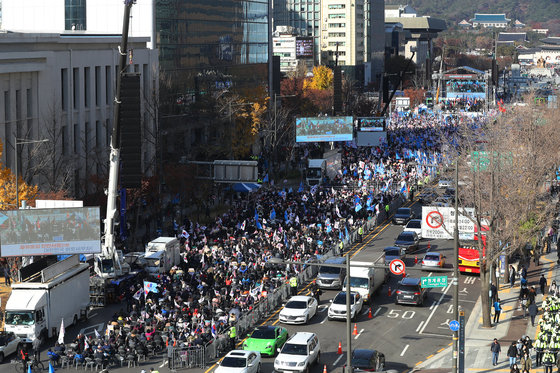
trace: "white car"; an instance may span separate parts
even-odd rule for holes
[[[426,253],[421,263],[422,268],[438,268],[436,267],[443,268],[445,265],[445,261],[446,257],[440,253],[436,252],[430,252]]]
[[[416,233],[419,239],[422,239],[422,231],[421,226],[422,220],[420,219],[412,219],[405,226],[403,231],[411,231]]]
[[[279,348],[279,353],[274,362],[274,372],[304,372],[309,373],[311,369],[311,364],[318,364],[320,361],[320,343],[316,334],[309,332],[299,332],[295,334],[286,342],[281,350]]]
[[[318,303],[315,298],[308,296],[292,296],[286,304],[279,314],[279,321],[283,323],[298,324],[305,324],[317,313]]]
[[[16,352],[21,348],[22,340],[12,332],[0,332],[0,363],[2,363],[6,357]]]
[[[438,183],[438,188],[445,188],[452,187],[454,183],[452,180],[444,179],[440,179]]]
[[[227,354],[219,364],[218,368],[215,371],[215,373],[257,373],[261,371],[261,355],[259,351],[232,350]]]
[[[346,320],[347,316],[346,303],[346,291],[341,291],[336,295],[331,304],[328,310],[328,320],[339,319]],[[358,292],[351,292],[350,296],[350,300],[351,320],[355,320],[357,316],[361,311],[363,306],[363,299]]]

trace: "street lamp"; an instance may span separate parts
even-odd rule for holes
[[[15,154],[15,176],[16,182],[15,180],[16,198],[16,208],[19,209],[19,183],[18,156],[18,145],[28,144],[41,143],[47,142],[50,140],[48,139],[36,140],[22,139],[18,139],[16,135],[14,138]]]

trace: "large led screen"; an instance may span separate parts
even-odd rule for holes
[[[346,141],[351,141],[353,138],[353,117],[318,117],[296,118],[296,142],[323,142]]]
[[[0,211],[0,253],[1,257],[16,256],[83,254],[92,254],[101,252],[100,233],[100,214],[99,207],[87,207],[83,208],[28,209]]]

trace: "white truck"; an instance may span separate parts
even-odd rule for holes
[[[43,269],[43,270],[23,282],[12,285],[12,291],[6,305],[5,314],[5,332],[12,332],[19,337],[26,343],[32,343],[36,338],[40,338],[44,341],[49,338],[57,335],[62,319],[65,327],[77,323],[81,317],[87,317],[87,312],[89,305],[89,265],[85,263],[80,263],[78,254]]]
[[[383,255],[374,262],[350,261],[350,290],[353,292],[358,292],[363,298],[364,303],[369,302],[373,297],[375,293],[386,281],[388,277],[388,270],[384,268],[374,268],[366,267],[364,266],[384,265],[384,260]],[[343,291],[346,291],[348,280],[348,276],[347,274],[343,287]]]
[[[144,259],[146,262],[146,271],[151,274],[159,274],[168,272],[172,267],[179,264],[181,259],[180,252],[180,244],[177,238],[173,237],[160,237],[148,243],[146,249]]]
[[[332,181],[340,172],[342,163],[341,158],[341,153],[336,149],[324,153],[322,159],[308,159],[308,165],[306,175],[306,183],[310,186],[322,184],[324,179],[327,177]]]
[[[326,175],[330,180],[334,180],[337,175],[341,174],[342,160],[342,156],[340,152],[336,149],[329,151],[324,153],[323,158],[326,162],[325,167],[326,165]]]

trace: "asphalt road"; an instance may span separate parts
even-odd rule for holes
[[[421,361],[449,345],[452,333],[448,327],[453,315],[452,296],[453,290],[451,285],[452,269],[451,265],[447,264],[448,272],[429,272],[412,270],[420,267],[420,263],[415,264],[415,255],[420,261],[427,249],[429,241],[432,251],[442,252],[447,258],[448,263],[453,262],[453,242],[445,240],[422,240],[418,253],[406,255],[405,263],[410,277],[441,275],[449,275],[448,287],[442,288],[433,288],[429,292],[424,306],[394,305],[394,296],[388,297],[388,287],[394,290],[401,276],[391,275],[388,282],[381,287],[372,301],[372,318],[368,318],[369,308],[365,305],[356,323],[358,335],[352,337],[352,348],[361,348],[376,349],[385,354],[386,362],[386,369],[394,369],[400,372],[408,371]],[[308,331],[317,333],[321,344],[321,364],[313,368],[312,373],[321,373],[326,363],[328,372],[341,371],[346,361],[346,323],[342,321],[327,321],[327,309],[331,300],[338,291],[323,291],[318,314],[306,325],[285,325],[291,335],[299,331]],[[396,236],[403,230],[402,226],[384,224],[368,234],[361,243],[353,246],[347,255],[358,261],[373,261],[380,256],[384,247],[392,245]],[[72,340],[79,331],[94,334],[94,329],[105,330],[107,320],[121,306],[116,305],[106,308],[91,311],[92,317],[86,322],[68,328],[66,342]],[[459,303],[468,318],[478,296],[479,278],[475,276],[465,276],[461,275],[459,279]],[[141,362],[139,367],[110,369],[111,372],[138,372],[142,369],[156,368],[163,373],[169,371],[162,358],[157,357],[145,362]],[[274,358],[263,358],[262,372],[273,372]],[[189,369],[192,373],[213,372],[217,365],[211,365],[204,369]],[[278,316],[275,312],[263,325],[278,324]],[[419,203],[415,203],[411,206],[419,218],[421,215],[421,207]],[[343,355],[337,355],[338,343],[342,343]],[[46,361],[46,352],[41,357]]]

